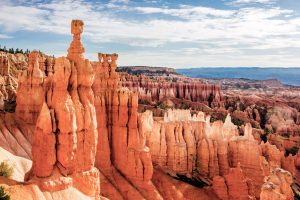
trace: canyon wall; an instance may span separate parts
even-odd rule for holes
[[[138,99],[156,101],[172,98],[218,105],[222,105],[222,97],[219,87],[195,81],[185,83],[180,80],[176,83],[160,79],[154,80],[142,76],[138,77],[116,73],[118,54],[99,54],[97,63],[84,58],[84,48],[81,42],[81,35],[83,31],[83,21],[74,19],[71,24],[72,42],[69,48],[67,57],[52,58],[35,51],[31,52],[28,57],[28,68],[20,73],[18,80],[16,113],[0,114],[0,147],[0,155],[13,158],[20,172],[17,177],[18,181],[25,177],[27,183],[5,182],[5,186],[13,198],[19,199],[23,196],[29,199],[101,199],[105,197],[109,199],[128,199],[133,200],[148,199],[152,200],[173,199],[293,199],[293,194],[290,186],[293,182],[292,177],[299,181],[300,156],[285,156],[276,146],[269,143],[260,143],[254,138],[251,124],[239,127],[232,123],[229,114],[224,121],[211,122],[210,117],[201,112],[191,115],[190,110],[166,110],[163,117],[154,117],[152,111],[138,112]],[[4,64],[0,66],[0,72],[9,77]],[[31,159],[32,169],[25,174],[25,169],[29,169]],[[14,158],[19,156],[24,158]]]
[[[171,77],[163,78],[165,77],[147,77],[142,75],[138,76],[131,75],[126,73],[122,73],[120,78],[122,86],[127,87],[131,90],[137,91],[139,95],[140,100],[149,102],[156,101],[162,101],[166,99],[172,99],[172,98],[189,100],[195,102],[205,102],[206,104],[212,106],[209,104],[217,105],[221,104],[222,98],[220,87],[216,85],[212,85],[204,83],[199,80],[192,79],[180,77],[173,78]]]
[[[26,139],[29,148],[22,147],[23,151],[16,152],[10,144],[7,148],[12,152],[32,160],[32,169],[24,175],[26,180],[39,187],[42,192],[38,190],[29,195],[35,199],[39,196],[48,196],[43,192],[49,192],[53,195],[50,199],[55,199],[55,194],[66,195],[73,190],[74,200],[82,196],[99,199],[101,194],[111,199],[164,199],[152,181],[154,169],[149,149],[146,145],[146,138],[138,117],[138,93],[119,86],[119,77],[115,71],[118,54],[98,54],[99,62],[91,62],[84,58],[84,48],[79,37],[83,30],[83,22],[79,20],[72,20],[72,28],[73,40],[68,51],[68,56],[58,58],[44,57],[41,53],[34,51],[28,55],[28,68],[19,75],[18,81],[16,114],[11,117],[15,122],[12,127],[24,127],[20,131]],[[13,134],[15,130],[9,129],[6,133],[4,145]],[[29,187],[25,186],[12,196],[25,194]],[[179,190],[175,193],[179,198],[183,193]],[[9,121],[8,115],[4,115],[4,122]],[[160,188],[165,190],[169,189],[165,186]],[[100,192],[100,177],[102,181]],[[14,190],[14,186],[7,189]],[[175,188],[178,183],[173,183]]]
[[[96,166],[102,171],[104,176],[112,182],[120,182],[120,175],[125,176],[129,182],[119,184],[115,184],[119,191],[122,191],[121,196],[131,199],[145,198],[150,199],[162,199],[151,181],[153,170],[151,158],[149,150],[145,145],[145,137],[141,133],[138,126],[138,114],[137,110],[138,106],[138,96],[136,92],[132,92],[125,88],[120,88],[118,83],[119,79],[118,75],[115,71],[116,67],[117,54],[104,54],[98,53],[99,62],[94,63],[94,69],[96,73],[96,79],[92,87],[95,95],[96,114],[97,118],[99,135],[98,145],[96,159]],[[127,188],[131,189],[131,193],[127,194],[124,190],[128,190]],[[117,198],[115,196],[111,198]]]
[[[97,168],[94,167],[95,162],[98,137],[96,114],[93,91],[91,87],[94,81],[95,75],[91,64],[83,55],[84,50],[80,41],[80,35],[83,30],[83,22],[79,20],[72,20],[72,28],[73,40],[68,51],[68,57],[61,57],[51,60],[39,62],[43,58],[40,53],[34,51],[29,54],[29,64],[28,69],[22,72],[19,77],[19,84],[17,96],[16,119],[19,124],[35,124],[35,129],[30,135],[32,146],[32,160],[33,162],[31,171],[27,173],[26,179],[37,184],[43,190],[53,192],[64,190],[72,187],[77,189],[84,194],[96,199],[100,199],[100,174]],[[50,65],[45,66],[45,62]]]
[[[11,69],[12,64],[16,65],[21,64],[21,65],[25,65],[26,63],[25,59],[23,55],[11,56],[9,56],[4,53],[0,52],[0,110],[5,111],[10,111],[10,112],[14,110],[14,103],[16,99],[16,91],[17,83],[16,76],[12,76],[16,74],[16,71],[15,71]],[[15,61],[20,61],[20,60],[24,62],[17,62]]]
[[[275,146],[268,143],[259,143],[253,138],[251,125],[247,124],[244,128],[243,134],[241,137],[237,128],[232,122],[229,114],[224,122],[218,121],[211,124],[209,118],[204,116],[201,112],[196,115],[191,115],[188,110],[184,111],[180,110],[168,110],[163,118],[157,118],[153,119],[152,113],[148,110],[140,116],[143,120],[144,131],[147,138],[147,146],[149,146],[152,157],[153,163],[161,167],[176,177],[182,175],[192,180],[203,183],[207,185],[212,185],[219,198],[224,199],[244,199],[265,197],[264,191],[261,195],[261,187],[265,188],[264,178],[270,175],[270,171],[274,170],[281,167],[295,174],[295,166],[284,166],[288,159]],[[292,181],[288,179],[283,187],[280,182],[278,187],[286,188],[278,191],[281,195],[287,195],[287,199],[291,199],[292,195],[290,185]],[[296,159],[295,157],[289,159]]]

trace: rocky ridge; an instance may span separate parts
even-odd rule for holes
[[[83,21],[73,20],[71,26],[73,37],[67,56],[58,58],[46,57],[35,50],[28,55],[28,68],[19,74],[15,113],[5,113],[1,115],[0,132],[3,136],[0,140],[0,154],[14,160],[19,168],[18,181],[25,179],[25,183],[0,179],[0,184],[4,186],[13,199],[19,199],[22,195],[29,199],[98,199],[102,198],[115,199],[273,199],[294,199],[290,185],[294,182],[299,182],[299,154],[286,157],[280,149],[268,142],[260,142],[255,138],[252,127],[249,123],[239,128],[231,122],[230,114],[224,121],[211,122],[210,117],[202,112],[196,112],[192,115],[190,110],[166,110],[163,117],[154,117],[152,111],[138,112],[138,98],[142,96],[134,77],[125,78],[116,73],[118,55],[98,53],[98,62],[92,62],[84,58],[84,48],[81,42],[81,34],[83,30]],[[202,83],[189,83],[181,90],[182,82],[177,84],[161,83],[165,92],[160,94],[168,93],[167,97],[173,92],[175,98],[186,98],[191,101],[208,101],[209,96],[214,96],[209,101],[218,103],[221,107],[222,98],[219,89],[215,86],[206,86]],[[140,81],[150,85],[154,82],[141,77]],[[160,95],[151,95],[151,100],[160,99]],[[30,160],[32,160],[32,169],[28,172]],[[155,90],[156,85],[144,86]],[[120,86],[130,84],[129,88]]]
[[[239,132],[236,125],[232,124],[229,114],[224,122],[218,121],[210,124],[209,116],[205,117],[204,113],[199,112],[197,115],[191,115],[188,110],[184,111],[180,110],[169,110],[162,119],[153,119],[153,116],[149,110],[142,114],[145,122],[145,133],[147,136],[147,144],[151,151],[153,163],[160,166],[174,176],[183,175],[195,181],[204,183],[206,185],[212,185],[218,197],[222,199],[258,199],[261,195],[261,189],[264,182],[264,177],[269,176],[271,171],[281,167],[292,172],[292,174],[299,173],[296,169],[297,165],[287,167],[284,163],[291,162],[295,164],[296,156],[286,158],[275,146],[268,143],[259,143],[254,138],[252,134],[252,129],[250,124],[245,125],[243,136],[239,136]],[[289,187],[286,191],[280,190],[287,199],[292,199],[293,195]],[[291,178],[287,182],[287,184],[292,184]],[[286,172],[289,178],[292,177],[290,173]]]

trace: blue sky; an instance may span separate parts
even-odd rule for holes
[[[66,55],[69,44],[72,39],[70,32],[70,23],[72,19],[82,19],[86,25],[82,38],[86,51],[85,56],[92,60],[96,60],[97,52],[119,53],[118,65],[132,65],[163,66],[178,68],[193,67],[227,66],[231,67],[240,66],[283,67],[300,67],[300,0],[187,0],[183,1],[173,0],[166,1],[158,0],[108,0],[104,1],[88,0],[0,0],[0,42],[1,46],[28,49],[38,49],[50,55],[61,56]]]

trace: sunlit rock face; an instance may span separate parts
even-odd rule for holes
[[[162,101],[166,99],[182,99],[189,100],[195,102],[203,102],[207,104],[222,105],[222,96],[220,87],[216,85],[212,85],[204,83],[198,80],[198,81],[182,77],[182,78],[177,77],[172,80],[166,79],[162,77],[151,77],[151,78],[142,75],[138,76],[132,75],[126,73],[122,73],[120,77],[121,83],[122,86],[127,87],[131,90],[138,91],[140,100],[151,102],[154,101]]]
[[[18,80],[17,100],[16,113],[17,117],[21,120],[27,122],[25,123],[30,123],[35,124],[44,101],[45,101],[45,90],[43,86],[46,78],[43,73],[39,66],[40,53],[33,51],[29,56],[28,69],[24,71],[19,75]]]
[[[3,111],[7,111],[11,112],[14,111],[15,102],[16,96],[16,92],[17,82],[15,68],[19,67],[19,65],[26,65],[25,57],[23,54],[11,55],[8,54],[3,52],[0,52],[0,110]]]
[[[209,123],[209,117],[205,117],[204,113],[199,113],[193,116],[186,110],[168,110],[163,118],[157,118],[153,119],[152,113],[148,111],[140,115],[143,120],[144,131],[147,139],[147,145],[149,146],[153,163],[161,167],[175,176],[179,175],[183,175],[191,179],[201,181],[209,185],[212,184],[215,192],[222,199],[252,199],[261,197],[261,189],[264,182],[264,177],[268,176],[271,170],[280,167],[287,168],[279,150],[268,143],[259,144],[253,137],[251,125],[247,124],[244,128],[244,136],[239,136],[237,128],[231,121],[229,114],[224,123],[220,121]],[[291,185],[290,181],[285,185]]]
[[[96,78],[92,86],[95,96],[95,102],[99,136],[98,141],[98,145],[96,159],[96,165],[111,182],[120,182],[119,177],[113,176],[115,168],[130,181],[115,186],[121,191],[125,191],[129,187],[137,198],[141,195],[151,199],[160,199],[162,198],[151,181],[153,169],[149,148],[145,146],[145,137],[138,126],[138,93],[130,91],[126,88],[119,87],[119,79],[118,75],[115,71],[116,67],[117,54],[105,54],[99,53],[98,56],[99,59],[97,63],[93,63],[94,70],[96,73]],[[132,183],[138,190],[130,187]]]
[[[37,52],[33,52],[29,54],[29,65],[27,70],[22,72],[19,78],[19,85],[17,99],[16,117],[21,123],[37,124],[33,133],[32,150],[32,159],[33,163],[31,172],[27,176],[28,179],[36,180],[39,185],[47,191],[56,191],[70,187],[74,187],[86,195],[100,198],[100,173],[94,166],[95,162],[98,137],[96,114],[93,91],[91,87],[94,81],[95,75],[92,65],[89,60],[85,59],[83,55],[84,50],[80,41],[80,35],[83,30],[83,22],[79,20],[73,20],[71,24],[72,30],[74,37],[68,52],[68,57],[61,57],[44,61],[47,65],[40,64],[41,55]]]
[[[202,112],[191,114],[191,110],[170,109],[165,111],[163,117],[154,117],[152,111],[138,112],[138,97],[160,100],[171,97],[187,99],[193,101],[208,101],[211,95],[210,103],[222,104],[220,89],[214,86],[205,86],[192,83],[188,85],[163,83],[158,85],[141,78],[141,84],[148,90],[143,97],[143,92],[134,90],[136,81],[128,88],[122,86],[119,75],[116,71],[118,54],[98,53],[98,62],[92,62],[84,58],[84,48],[81,41],[84,25],[81,20],[73,20],[71,24],[72,42],[68,50],[67,57],[46,57],[35,50],[28,55],[28,69],[21,73],[18,80],[17,106],[14,114],[0,115],[0,156],[12,157],[18,168],[17,180],[30,180],[29,184],[18,184],[7,186],[13,199],[17,199],[21,196],[28,196],[32,199],[99,199],[103,197],[110,199],[130,199],[134,200],[147,199],[230,199],[291,199],[293,194],[290,186],[293,182],[292,177],[299,179],[300,155],[285,157],[282,151],[270,143],[260,143],[254,139],[251,125],[247,124],[240,129],[231,122],[230,114],[224,121],[210,122],[210,117]],[[8,70],[1,63],[0,72],[6,75]],[[28,171],[31,161],[33,167]],[[278,118],[272,118],[273,123]]]
[[[265,177],[264,183],[262,186],[261,190],[260,199],[265,200],[278,200],[285,199],[290,200],[294,199],[294,195],[292,190],[290,186],[293,183],[292,176],[289,172],[279,168],[275,168],[271,173],[269,176]]]

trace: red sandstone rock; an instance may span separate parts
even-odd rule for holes
[[[142,76],[138,77],[125,75],[121,76],[122,85],[128,86],[129,89],[119,87],[119,75],[115,71],[118,54],[98,54],[99,62],[91,62],[84,58],[84,48],[80,40],[83,29],[83,21],[73,20],[72,27],[73,40],[68,51],[68,57],[54,58],[44,56],[37,52],[32,52],[29,56],[29,68],[20,74],[16,112],[18,125],[35,124],[36,128],[16,128],[16,124],[9,124],[9,118],[0,121],[0,145],[18,155],[30,158],[30,142],[24,146],[23,142],[33,138],[32,154],[33,170],[32,184],[56,195],[75,194],[74,199],[90,197],[99,199],[100,190],[99,173],[98,168],[102,171],[101,175],[104,181],[101,193],[112,199],[195,199],[200,195],[208,199],[248,199],[255,198],[268,199],[280,197],[292,198],[290,175],[277,170],[267,178],[267,182],[263,184],[264,177],[269,175],[270,170],[279,167],[289,170],[295,177],[299,177],[299,156],[284,157],[277,147],[282,144],[280,150],[297,143],[297,138],[283,141],[281,137],[270,135],[270,140],[275,146],[268,143],[260,144],[253,138],[251,125],[242,126],[241,131],[244,135],[239,137],[239,130],[231,121],[229,114],[224,122],[218,121],[211,124],[210,119],[200,112],[192,116],[189,110],[167,110],[162,118],[153,118],[152,112],[138,113],[138,92],[141,99],[149,101],[177,102],[176,98],[195,102],[200,101],[206,104],[222,104],[220,88],[214,85],[208,85],[194,81],[171,83],[159,77],[156,82]],[[284,116],[276,116],[281,109],[268,110],[268,123],[278,131],[297,134],[297,127],[290,120],[298,117],[293,111],[287,110]],[[262,119],[259,107],[249,106],[244,109],[242,102],[237,102],[237,107],[233,114],[237,119],[250,122],[259,128]],[[157,165],[174,176],[179,175],[200,180],[210,186],[203,189],[196,188],[173,179],[160,170],[154,169],[153,165]],[[7,62],[0,63],[0,72],[5,76],[10,73]],[[35,189],[29,196],[44,198],[39,189]],[[32,188],[25,186],[21,190],[24,194]],[[286,121],[290,122],[291,128],[284,126]],[[7,90],[3,90],[3,96],[8,97]],[[277,121],[281,126],[276,127]],[[272,185],[271,189],[267,186]]]
[[[230,115],[227,117],[224,124],[220,121],[214,122],[211,126],[209,122],[204,122],[204,117],[200,117],[198,120],[187,114],[183,110],[181,115],[175,109],[173,112],[167,111],[163,121],[158,119],[154,120],[149,112],[142,113],[148,126],[147,131],[147,144],[149,145],[153,160],[153,162],[167,169],[180,174],[213,180],[212,182],[216,192],[220,198],[227,199],[236,199],[240,198],[248,199],[248,196],[259,198],[260,193],[263,182],[264,176],[268,175],[270,168],[277,167],[281,167],[281,153],[276,147],[267,143],[261,145],[253,138],[251,125],[248,123],[244,129],[244,136],[238,136],[238,131],[236,126],[231,123]],[[295,165],[290,160],[285,163],[291,163],[291,167]]]
[[[195,187],[182,181],[176,180],[167,175],[160,169],[154,169],[153,181],[155,185],[158,189],[164,198],[165,199],[187,199],[191,200],[196,199],[211,200],[215,200],[219,199],[218,197],[212,189],[208,187],[202,188]]]
[[[52,67],[53,60],[49,59],[45,66],[46,59],[42,59],[38,53],[33,52],[29,58],[32,60],[27,71],[23,72],[20,78],[20,93],[29,91],[35,92],[32,99],[18,98],[18,104],[25,107],[17,107],[16,111],[20,119],[29,123],[35,122],[35,115],[39,113],[34,134],[33,145],[32,149],[33,153],[33,175],[40,178],[49,177],[46,179],[38,179],[37,182],[46,190],[51,191],[64,190],[73,186],[85,194],[99,199],[100,192],[99,171],[94,167],[96,152],[98,134],[95,108],[94,103],[94,95],[91,87],[94,81],[94,71],[90,62],[83,57],[83,49],[80,42],[83,22],[76,20],[72,22],[72,33],[74,33],[74,39],[69,50],[68,58],[62,57],[55,59],[55,63]],[[39,109],[41,99],[43,103],[40,111]],[[61,179],[61,175],[69,177]],[[47,67],[47,75],[44,73]],[[71,92],[69,89],[70,85],[72,88]],[[27,110],[28,107],[33,110]],[[58,173],[56,168],[60,169]]]
[[[202,82],[189,79],[176,80],[175,82],[170,81],[163,78],[157,77],[153,77],[153,79],[143,76],[135,76],[123,73],[120,78],[122,86],[128,87],[130,90],[134,90],[138,92],[140,100],[149,101],[147,102],[157,101],[161,101],[165,99],[175,98],[180,99],[187,99],[196,102],[201,102],[220,104],[222,97],[221,92],[219,87],[215,85],[209,85]]]
[[[255,199],[253,195],[250,191],[251,191],[248,185],[247,180],[242,171],[239,164],[238,164],[237,168],[230,168],[230,169],[228,173],[224,178],[222,177],[218,177],[214,178],[214,180],[213,184],[217,184],[213,186],[213,187],[217,194],[219,198],[223,200],[228,199],[233,199],[231,200],[238,199]]]
[[[268,142],[264,144],[261,144],[262,150],[262,152],[264,156],[268,162],[271,168],[280,167],[281,165],[281,153],[279,149],[274,145],[272,145]]]
[[[225,200],[229,199],[228,194],[227,186],[225,180],[222,176],[215,176],[213,179],[213,188],[216,194],[220,199]]]
[[[272,173],[271,175],[265,178],[265,183],[262,185],[260,197],[261,200],[281,200],[285,199],[286,200],[290,200],[294,199],[294,195],[292,190],[290,186],[293,182],[291,174],[287,171],[283,170],[279,168],[276,168]]]
[[[40,56],[38,52],[33,51],[29,54],[29,58],[28,69],[24,71],[19,75],[18,82],[18,89],[17,93],[18,93],[16,101],[17,101],[16,112],[17,117],[21,120],[27,123],[35,124],[42,106],[45,99],[44,95],[45,93],[43,86],[44,80],[44,73],[40,70],[38,61]]]
[[[151,181],[153,170],[150,153],[148,147],[145,146],[146,142],[145,134],[141,124],[138,129],[138,112],[137,114],[138,102],[137,93],[133,93],[126,89],[118,88],[118,75],[115,71],[116,65],[117,54],[98,54],[99,62],[93,65],[96,72],[96,79],[92,87],[95,94],[95,99],[99,136],[99,140],[96,161],[96,166],[104,170],[104,175],[110,178],[112,171],[112,165],[116,167],[123,175],[128,178],[131,183],[136,186],[141,194],[149,199],[161,199],[161,196],[153,185]],[[123,190],[122,185],[119,185],[119,190]]]
[[[37,119],[36,129],[34,133],[34,139],[32,151],[33,161],[33,172],[36,176],[41,177],[47,177],[51,175],[56,161],[56,151],[55,147],[56,143],[56,139],[52,129],[52,124],[50,112],[46,103],[44,103],[41,110],[38,120]]]
[[[254,139],[252,135],[252,129],[250,124],[247,124],[245,128],[244,136],[241,136],[229,142],[229,162],[231,167],[237,167],[238,163],[239,163],[246,177],[250,179],[254,187],[256,197],[259,197],[260,192],[260,188],[263,182],[264,177],[267,172],[264,171],[262,153],[259,145]]]

